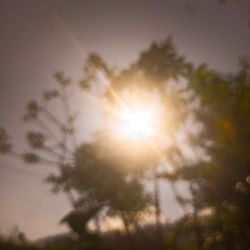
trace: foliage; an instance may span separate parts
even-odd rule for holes
[[[48,181],[59,188],[67,188],[68,185],[72,190],[76,192],[78,197],[75,201],[75,208],[81,209],[74,213],[70,218],[71,219],[76,216],[82,216],[81,223],[85,226],[89,219],[98,213],[103,208],[108,208],[110,214],[114,214],[122,215],[126,214],[133,217],[133,214],[145,208],[150,202],[150,197],[145,193],[142,185],[139,181],[133,177],[129,178],[129,173],[126,173],[119,162],[115,161],[100,146],[92,144],[82,144],[76,151],[74,157],[74,162],[72,166],[65,165],[61,168],[61,172],[59,176],[49,175]]]
[[[0,127],[0,153],[3,154],[9,153],[11,150],[12,146],[9,141],[9,139],[10,139],[8,134],[6,132],[4,128]]]
[[[113,142],[103,134],[110,132],[103,129],[91,143],[76,144],[77,131],[75,125],[76,115],[70,110],[68,90],[74,83],[60,71],[53,75],[58,84],[57,88],[45,91],[40,102],[32,100],[26,105],[26,112],[23,118],[24,122],[34,122],[39,130],[28,132],[26,138],[31,150],[23,153],[16,153],[9,141],[9,136],[4,129],[0,127],[0,152],[4,154],[8,153],[20,156],[27,163],[43,163],[58,167],[59,173],[51,175],[46,179],[52,186],[54,192],[64,191],[70,200],[73,210],[63,218],[62,222],[68,223],[73,231],[82,236],[86,233],[85,227],[91,218],[99,218],[98,213],[105,208],[109,215],[119,215],[123,220],[129,237],[128,241],[139,241],[138,246],[143,245],[142,249],[149,249],[152,245],[146,246],[144,240],[153,237],[154,241],[158,238],[149,235],[158,228],[146,231],[146,227],[136,228],[138,219],[146,207],[152,203],[152,199],[146,191],[143,182],[154,164],[154,176],[150,175],[150,179],[160,177],[170,181],[172,190],[183,211],[187,211],[187,205],[192,205],[193,212],[174,224],[165,226],[163,238],[168,248],[177,249],[249,249],[249,226],[250,216],[249,196],[250,192],[249,150],[250,132],[250,65],[246,58],[241,58],[239,72],[232,74],[222,74],[209,69],[205,64],[195,67],[175,50],[172,40],[169,38],[160,43],[153,43],[150,48],[142,53],[136,62],[126,69],[119,72],[113,72],[98,54],[90,54],[83,69],[84,75],[78,86],[85,91],[91,91],[93,84],[104,83],[104,90],[98,97],[108,105],[115,106],[124,92],[128,89],[146,90],[152,93],[156,91],[164,108],[163,117],[164,122],[160,131],[161,138],[167,145],[171,139],[175,143],[177,133],[186,127],[190,114],[202,127],[201,132],[186,133],[188,145],[191,150],[197,147],[204,150],[207,159],[192,161],[186,159],[178,142],[165,147],[157,146],[161,154],[153,158],[154,152],[151,148],[141,163],[143,170],[140,174],[132,170],[123,150],[128,145],[110,146]],[[183,180],[189,183],[192,199],[182,198],[175,185],[175,180]],[[65,117],[63,121],[50,111],[49,104],[56,99],[61,103]],[[168,171],[161,173],[158,168],[161,157],[174,167],[174,173]],[[112,241],[122,243],[122,237],[112,235]],[[209,211],[207,216],[200,215],[205,211]],[[169,138],[164,137],[167,130]],[[172,120],[171,127],[168,120]]]
[[[204,66],[198,67],[191,76],[190,83],[193,88],[201,98],[201,107],[199,111],[196,115],[206,126],[206,134],[204,138],[211,141],[208,151],[211,159],[208,163],[190,166],[181,170],[179,174],[184,178],[195,181],[198,185],[198,191],[195,196],[199,208],[203,209],[208,207],[214,209],[204,229],[204,245],[208,248],[220,247],[219,249],[237,249],[247,249],[249,246],[249,195],[250,191],[249,180],[249,168],[250,160],[249,156],[250,126],[249,113],[250,115],[250,80],[249,82],[250,70],[249,63],[243,58],[240,63],[240,69],[236,74],[225,76],[209,70]]]

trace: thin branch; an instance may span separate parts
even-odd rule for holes
[[[189,212],[182,197],[181,196],[175,184],[175,182],[174,184],[171,180],[170,182],[170,186],[173,193],[177,202],[179,205],[182,211],[184,216],[186,216]]]
[[[65,147],[62,148],[62,154],[60,158],[61,164],[63,165],[65,161],[65,159],[67,155],[68,151],[67,146],[66,148],[67,141],[67,137],[68,139],[67,133],[64,133],[63,136],[63,141],[62,145],[66,146]],[[76,207],[76,202],[73,195],[70,185],[69,185],[67,190],[66,193],[69,201],[74,208]],[[66,185],[70,184],[67,181],[66,180]]]
[[[41,177],[44,178],[44,174],[43,174],[36,172],[25,169],[24,169],[17,167],[12,166],[4,163],[5,164],[1,163],[0,164],[0,169],[1,167],[8,170],[10,169],[16,172],[30,175],[30,176],[38,178],[40,179]]]
[[[54,124],[60,128],[64,126],[63,122],[62,122],[55,116],[51,113],[50,112],[46,107],[43,107],[42,109],[44,116],[45,114],[48,120],[49,120]]]
[[[52,130],[40,119],[38,117],[36,120],[37,125],[44,130],[46,130],[50,135],[51,136],[56,140],[59,142],[60,142],[60,140]]]
[[[47,131],[47,133],[48,133],[57,141],[59,146],[62,148],[62,147],[66,147],[68,151],[72,153],[72,151],[71,150],[67,148],[66,144],[63,143],[59,137],[58,139],[58,137],[41,119],[37,118],[36,121],[38,126],[42,129]]]
[[[66,93],[65,88],[62,88],[62,97],[61,95],[63,105],[64,107],[63,109],[65,114],[66,120],[69,121],[72,116],[70,108],[68,101],[68,98]],[[73,132],[71,138],[72,136],[72,140],[75,148],[77,147],[77,141],[75,135],[73,123],[72,121],[72,124],[71,124]]]
[[[50,154],[59,158],[58,161],[63,155],[53,150],[51,147],[45,145],[40,149],[46,151],[47,153],[51,153]]]
[[[33,164],[37,164],[42,163],[48,164],[50,165],[45,165],[51,167],[56,167],[60,166],[60,162],[56,161],[55,161],[48,159],[38,156],[38,162]],[[12,151],[9,153],[14,157],[19,159],[23,159],[23,154],[18,152]]]

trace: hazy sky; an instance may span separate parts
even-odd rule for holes
[[[250,0],[243,0],[238,3],[230,2],[222,6],[215,0],[177,0],[173,1],[143,0],[139,1],[99,0],[59,0],[55,1],[21,0],[0,0],[0,125],[4,125],[12,135],[19,148],[23,148],[23,140],[25,128],[20,120],[25,104],[29,99],[38,97],[41,91],[53,85],[52,73],[57,70],[62,70],[75,79],[79,79],[84,59],[81,54],[79,49],[73,42],[67,29],[87,52],[95,51],[101,54],[105,60],[113,66],[124,67],[136,59],[141,51],[147,49],[152,41],[161,41],[169,35],[173,37],[177,50],[182,53],[191,61],[197,64],[203,62],[208,63],[211,67],[224,72],[235,71],[238,57],[246,54],[250,55]],[[50,194],[48,185],[41,183],[49,168],[29,168],[20,162],[0,157],[0,232],[8,232],[14,224],[18,224],[20,228],[26,232],[28,237],[35,238],[65,230],[58,222],[63,215],[69,211],[69,206],[64,196],[54,196]],[[86,94],[79,103],[81,112],[86,119],[82,124],[82,138],[89,139],[92,131],[99,126],[100,119],[98,108]],[[166,215],[172,220],[180,214],[166,185],[163,192],[164,210]]]

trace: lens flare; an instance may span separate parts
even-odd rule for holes
[[[152,109],[148,109],[145,107],[136,106],[128,108],[121,110],[119,114],[120,121],[118,127],[118,131],[121,136],[128,137],[132,139],[142,139],[148,137],[149,137],[154,134],[155,116],[154,118],[155,115]]]

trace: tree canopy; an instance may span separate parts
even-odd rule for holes
[[[169,38],[162,42],[153,44],[139,56],[138,60],[127,68],[115,73],[98,54],[90,54],[85,62],[83,78],[78,82],[81,90],[91,92],[94,83],[99,87],[96,96],[104,104],[106,117],[112,116],[116,107],[133,103],[134,99],[126,99],[125,96],[132,93],[143,103],[152,101],[148,96],[157,96],[157,101],[163,108],[161,114],[162,121],[153,146],[145,142],[137,145],[138,151],[127,141],[117,144],[110,134],[113,128],[104,126],[91,143],[76,143],[77,131],[75,124],[77,116],[71,109],[68,101],[70,97],[67,91],[73,84],[70,78],[58,71],[54,76],[58,84],[57,88],[45,91],[41,102],[33,100],[28,103],[23,121],[36,123],[38,130],[28,132],[26,138],[32,151],[21,153],[15,152],[9,136],[3,128],[0,129],[0,153],[18,155],[28,163],[44,163],[57,166],[59,170],[58,174],[52,174],[47,179],[55,193],[61,191],[66,193],[71,203],[73,210],[61,220],[70,224],[72,229],[80,235],[84,233],[86,225],[91,218],[95,218],[102,209],[106,208],[110,215],[117,215],[122,218],[128,234],[132,225],[136,225],[137,215],[150,206],[159,206],[157,194],[155,198],[146,188],[145,183],[148,179],[157,181],[161,178],[169,181],[176,199],[186,212],[189,204],[193,209],[183,216],[182,221],[173,225],[170,230],[172,239],[167,242],[168,246],[177,248],[181,238],[186,232],[185,225],[189,225],[190,232],[196,235],[196,245],[191,249],[249,249],[249,220],[250,208],[249,204],[250,180],[249,160],[250,122],[250,63],[245,57],[240,60],[239,70],[235,73],[223,74],[210,69],[204,64],[196,67],[177,52],[171,39]],[[55,99],[61,101],[65,116],[64,122],[49,110],[49,103]],[[191,198],[182,197],[175,183],[181,180],[189,183]],[[135,164],[135,157],[128,158],[127,151],[137,154],[137,164],[139,159],[140,171],[136,171],[131,165]],[[206,217],[201,215],[205,210],[210,211]],[[186,140],[178,140],[182,135]],[[168,166],[172,166],[172,171],[168,171]],[[58,130],[55,134],[52,125]],[[166,167],[161,169],[162,161]],[[184,152],[188,148],[191,153]]]

